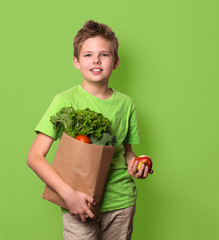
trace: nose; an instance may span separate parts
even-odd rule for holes
[[[101,62],[100,58],[98,57],[100,56],[94,56],[93,63],[96,64],[100,64]]]

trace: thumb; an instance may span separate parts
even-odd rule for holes
[[[130,162],[128,164],[128,170],[129,174],[132,174],[132,170],[134,165],[135,157],[131,158]]]
[[[129,165],[131,168],[133,167],[135,159],[137,158],[133,157],[130,162]]]

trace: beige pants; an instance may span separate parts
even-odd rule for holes
[[[82,222],[75,217],[69,213],[63,213],[63,239],[66,240],[130,240],[133,228],[133,221],[135,210],[135,206],[130,207],[114,211],[100,213],[95,220],[88,219],[85,223]]]

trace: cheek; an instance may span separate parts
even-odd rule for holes
[[[81,62],[81,69],[87,69],[89,65],[89,63],[87,62]]]
[[[113,70],[114,66],[112,62],[113,61],[109,61],[108,63],[107,61],[107,67],[109,70]]]

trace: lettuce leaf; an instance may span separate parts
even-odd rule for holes
[[[91,139],[91,143],[102,145],[114,145],[116,141],[115,137],[110,134],[111,123],[109,119],[105,117],[100,113],[98,113],[87,108],[83,110],[79,109],[76,110],[72,107],[64,107],[58,112],[53,116],[50,117],[50,120],[53,124],[55,129],[58,130],[62,127],[67,134],[72,137],[76,137],[78,135],[83,135],[87,136]]]

